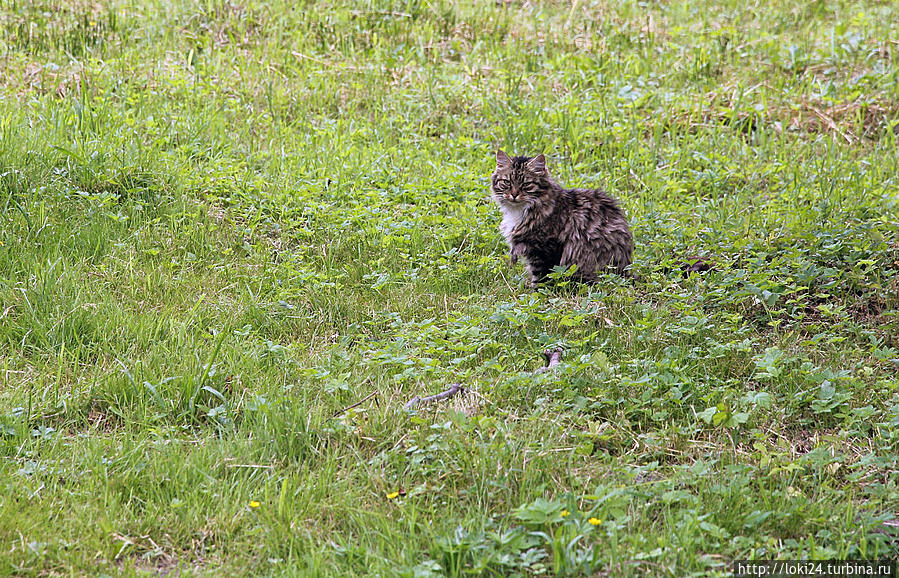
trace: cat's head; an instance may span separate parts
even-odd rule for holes
[[[492,193],[497,202],[506,205],[531,205],[548,191],[549,174],[546,168],[546,160],[543,154],[533,157],[526,157],[522,156],[510,157],[502,150],[498,150],[496,156],[497,166],[492,176]]]

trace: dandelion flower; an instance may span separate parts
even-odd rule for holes
[[[563,509],[560,514],[563,518],[569,516],[570,514],[570,513],[567,509]]]
[[[261,505],[259,501],[252,500],[254,501],[250,501],[249,504],[250,507],[255,509],[260,507]]]
[[[392,500],[393,499],[397,498],[399,496],[399,492],[397,491],[393,491],[395,492],[388,493],[386,496],[387,498]]]
[[[588,523],[594,526],[597,526],[601,524],[602,520],[595,517],[592,517],[588,519]]]

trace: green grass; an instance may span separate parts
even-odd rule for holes
[[[0,2],[0,575],[276,575],[329,576],[726,575],[733,559],[897,557],[899,470],[899,9],[889,1],[702,2],[320,2],[12,1]],[[521,266],[510,266],[487,189],[496,147],[515,153],[547,152],[552,173],[569,186],[603,186],[622,201],[634,229],[636,282],[609,277],[594,287],[562,286],[529,293]],[[406,400],[442,390],[460,382],[478,394],[405,412]],[[716,264],[713,271],[684,278],[676,264],[696,255]],[[565,347],[564,362],[553,371],[534,375],[549,347]]]

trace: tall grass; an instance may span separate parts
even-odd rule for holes
[[[371,575],[727,575],[733,559],[896,557],[896,481],[899,258],[896,7],[882,2],[581,2],[146,2],[5,2],[0,13],[0,574]],[[495,149],[548,154],[551,171],[568,186],[603,186],[622,201],[634,229],[636,283],[610,276],[597,285],[526,290],[522,270],[509,264],[486,188]],[[441,390],[460,382],[474,393],[415,411],[402,410],[407,399]],[[541,350],[563,347],[563,364],[537,375]],[[715,265],[710,272],[684,276],[678,264],[695,256]]]

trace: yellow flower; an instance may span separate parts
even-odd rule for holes
[[[260,503],[260,502],[254,500],[249,502],[249,506],[252,508],[259,508],[261,504]]]
[[[563,518],[569,516],[570,514],[571,513],[567,510],[563,509],[560,514]]]
[[[594,526],[597,526],[601,524],[602,520],[595,517],[592,517],[588,519],[588,523]]]
[[[387,498],[392,500],[393,499],[397,498],[399,496],[399,492],[397,491],[393,491],[395,492],[388,493],[386,496]]]

